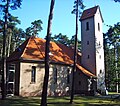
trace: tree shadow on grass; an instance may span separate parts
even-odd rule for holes
[[[96,103],[92,104],[87,102],[83,102],[79,103],[75,102],[71,104],[68,102],[50,102],[49,101],[48,106],[120,106],[120,105],[116,104],[107,104],[101,103],[103,104],[99,103],[100,104]]]
[[[20,98],[16,97],[12,97],[14,98],[8,98],[5,100],[0,100],[0,106],[39,106],[40,104],[40,99],[34,99],[26,98],[18,97]]]
[[[47,101],[50,101],[48,102],[48,106],[120,106],[119,101],[112,101],[112,99],[106,98],[93,97],[89,96],[75,96],[74,101],[74,103],[72,104],[68,103],[70,102],[70,97],[65,97],[67,96],[63,97],[55,97],[51,98]]]
[[[98,98],[84,97],[75,97],[74,103],[72,104],[68,103],[70,102],[70,98],[68,97],[48,97],[48,106],[120,106],[119,101],[103,100],[103,98],[97,99]],[[11,97],[13,98],[8,98],[5,100],[0,100],[0,106],[40,106],[40,97]]]
[[[49,101],[48,106],[89,106],[87,105],[83,105],[80,103],[72,103],[72,104],[68,102],[50,102]]]

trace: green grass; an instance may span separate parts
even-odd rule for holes
[[[120,93],[114,92],[109,92],[109,95],[113,95],[118,94],[120,95]]]
[[[112,99],[102,98],[97,97],[81,96],[83,97],[79,96],[75,96],[74,98],[74,102],[73,104],[69,104],[70,98],[68,97],[48,97],[48,106],[120,106],[120,99],[112,101]],[[41,101],[39,97],[10,97],[12,98],[8,98],[5,100],[0,100],[0,106],[40,106],[40,101]]]

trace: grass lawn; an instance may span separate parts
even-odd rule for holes
[[[102,97],[98,97],[82,96],[75,96],[74,99],[74,104],[69,104],[69,99],[71,98],[67,97],[48,97],[48,106],[120,106],[120,98],[113,101],[114,100]],[[41,101],[39,97],[10,97],[5,100],[0,100],[0,106],[40,106],[40,101]]]

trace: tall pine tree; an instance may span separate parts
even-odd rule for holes
[[[52,22],[53,16],[53,12],[54,8],[55,0],[51,0],[50,13],[49,14],[48,23],[47,34],[46,39],[45,54],[45,73],[43,86],[42,97],[41,102],[41,106],[47,106],[47,90],[48,86],[49,74],[49,50],[50,52],[49,48],[50,44],[51,32]]]
[[[6,70],[7,72],[6,67],[6,52],[7,42],[6,44],[7,40],[6,42],[7,34],[8,22],[7,22],[8,20],[8,16],[12,14],[9,13],[9,9],[16,10],[14,9],[20,8],[22,0],[2,0],[2,3],[4,3],[0,5],[0,7],[4,14],[4,20],[5,18],[4,24],[3,39],[3,46],[2,61],[2,99],[3,101],[6,97]]]
[[[73,11],[71,12],[76,15],[76,25],[75,38],[74,52],[74,62],[72,72],[73,74],[72,75],[73,79],[72,77],[72,83],[71,94],[70,103],[73,103],[74,95],[74,74],[76,70],[77,58],[78,44],[78,19],[81,15],[82,11],[81,13],[81,9],[84,9],[85,5],[84,7],[83,2],[82,0],[75,0],[74,4],[76,4],[72,7],[74,7]]]

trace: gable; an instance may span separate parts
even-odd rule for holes
[[[7,59],[7,61],[15,61],[21,58],[21,56],[23,53],[29,41],[29,39],[28,39],[21,45],[12,53],[10,55]]]

